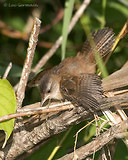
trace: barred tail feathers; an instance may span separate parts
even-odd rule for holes
[[[112,29],[107,27],[106,27],[102,29],[101,29],[96,32],[93,32],[91,36],[90,40],[86,40],[84,44],[83,45],[81,52],[78,54],[82,54],[85,55],[86,60],[91,60],[92,62],[96,59],[95,58],[94,54],[97,52],[99,53],[101,57],[107,56],[106,55],[110,52],[115,41],[115,36],[113,35],[115,35]]]

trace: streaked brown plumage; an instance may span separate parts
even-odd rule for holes
[[[103,57],[108,54],[111,50],[112,47],[115,40],[115,37],[113,31],[109,28],[105,28],[93,33],[90,42],[86,40],[83,46],[81,51],[74,57],[69,57],[64,60],[58,65],[50,69],[45,70],[39,73],[29,84],[30,87],[37,86],[38,86],[41,94],[42,99],[42,103],[43,103],[48,99],[66,99],[70,101],[76,106],[80,105],[88,109],[92,112],[94,112],[97,107],[100,107],[97,101],[97,99],[102,97],[101,79],[97,76],[95,74],[96,69],[95,54],[98,52],[102,58]]]

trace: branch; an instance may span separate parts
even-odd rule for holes
[[[9,26],[8,26],[3,22],[0,20],[0,33],[2,33],[2,34],[11,38],[17,39],[21,39],[27,42],[28,42],[29,36],[29,34],[25,32],[20,32],[22,31],[15,30]],[[53,45],[54,44],[49,42],[43,41],[38,41],[38,46],[46,48],[51,48]]]
[[[1,33],[9,37],[17,39],[20,38],[24,40],[28,40],[28,35],[25,33],[21,32],[17,30],[13,30],[10,26],[7,26],[4,22],[0,20],[0,33]]]
[[[125,134],[123,129],[122,128],[128,129],[128,120],[124,121],[118,124],[113,126],[105,132],[89,143],[83,146],[76,150],[75,149],[75,154],[73,153],[68,154],[63,157],[57,160],[71,160],[75,157],[73,156],[77,156],[79,160],[84,159],[88,156],[101,149],[103,149],[101,148],[112,140],[112,139],[117,138],[122,138],[126,136],[126,134]]]
[[[62,18],[64,13],[64,9],[62,7],[57,14],[57,16],[53,19],[51,23],[45,26],[40,29],[40,34],[42,34],[47,31],[51,29],[53,25],[57,24]]]
[[[36,108],[30,109],[32,108],[24,109],[20,109],[17,113],[11,114],[1,117],[0,118],[0,122],[2,122],[10,119],[15,118],[26,116],[34,115],[39,114],[44,114],[53,112],[57,112],[67,110],[73,109],[75,107],[69,102],[66,102],[62,103],[61,105],[61,102],[58,106],[58,104],[54,105],[50,105],[49,107],[45,106],[47,107],[39,107],[40,105],[40,103],[38,103],[35,104],[36,107],[37,105],[38,104],[38,108]]]
[[[3,76],[3,79],[6,79],[12,67],[12,63],[10,62]]]
[[[41,21],[39,19],[35,18],[33,27],[29,41],[29,46],[27,50],[27,55],[23,69],[20,81],[18,86],[17,93],[17,107],[20,108],[21,108],[22,102],[24,98],[26,85],[27,83],[30,72],[33,59],[35,51],[36,46],[38,39],[39,32],[40,28]]]

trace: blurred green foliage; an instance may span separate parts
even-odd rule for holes
[[[90,4],[85,11],[81,18],[75,26],[69,36],[68,36],[66,52],[66,57],[71,56],[75,56],[77,52],[81,49],[82,45],[86,38],[86,34],[85,27],[88,27],[91,32],[105,26],[112,27],[116,35],[117,35],[121,29],[128,18],[128,2],[125,0],[126,4],[118,0],[92,0]],[[26,25],[28,22],[29,18],[33,16],[35,12],[40,12],[40,18],[42,21],[42,28],[52,23],[52,22],[57,16],[60,10],[60,9],[64,9],[64,5],[65,1],[57,0],[45,0],[41,1],[31,0],[11,0],[13,1],[5,0],[0,0],[0,22],[3,22],[9,27],[11,27],[14,31],[17,30],[21,32],[25,32]],[[26,41],[21,38],[12,38],[9,36],[5,35],[2,31],[1,23],[0,24],[0,75],[2,76],[9,62],[13,63],[12,69],[8,77],[9,81],[14,85],[18,82],[20,77],[25,58],[28,45],[28,41]],[[114,53],[110,58],[106,66],[107,70],[109,74],[113,72],[122,67],[124,63],[128,60],[128,34],[119,44]],[[43,160],[47,159],[54,148],[64,135],[66,133],[62,133],[58,136],[55,136],[48,141],[48,142],[29,158],[26,159],[31,160],[35,160],[33,159]],[[57,23],[51,26],[51,28],[43,33],[39,37],[39,41],[43,41],[53,45],[57,39],[62,33],[63,19],[62,19]],[[85,122],[80,124],[73,127],[70,133],[60,149],[56,154],[54,159],[58,158],[72,151],[73,151],[74,139],[75,134],[81,127],[85,125]],[[78,141],[78,147],[88,142],[94,137],[95,133],[95,126],[92,127],[88,127],[79,134]],[[40,101],[40,96],[37,89],[38,88],[30,89],[27,88],[24,104],[28,104]],[[126,147],[123,142],[119,142],[115,153],[114,160],[128,160],[128,152]],[[33,63],[33,67],[37,64],[40,59],[50,48],[46,44],[42,47],[38,45],[36,51]],[[51,67],[58,64],[61,60],[61,49],[59,48],[52,58],[48,61],[44,68]],[[73,12],[73,15],[81,5],[83,0],[76,0]],[[27,28],[31,31],[31,26]],[[98,155],[94,158],[97,159]]]

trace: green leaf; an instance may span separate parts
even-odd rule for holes
[[[66,43],[67,42],[68,28],[72,14],[74,2],[74,0],[67,0],[65,4],[64,17],[63,22],[62,37],[63,37],[62,44],[62,48],[61,46],[62,52],[62,61],[65,57]]]
[[[106,0],[102,0],[102,22],[104,23],[101,23],[101,28],[103,28],[104,27],[106,22],[105,17],[106,4]]]
[[[110,1],[108,4],[108,6],[111,6],[109,7],[116,9],[114,10],[118,10],[118,12],[122,13],[127,19],[128,15],[128,8],[125,6],[115,1],[114,3],[114,1]]]
[[[96,61],[98,66],[98,68],[101,72],[103,78],[107,77],[108,75],[107,68],[106,70],[105,64],[102,59],[100,55],[98,54],[100,53],[96,53],[95,56]]]
[[[9,82],[5,79],[0,79],[0,117],[10,114],[15,113],[16,111],[16,106],[17,106],[15,93],[12,87]],[[12,120],[3,121],[5,122],[0,122],[0,130],[3,130],[5,133],[5,140],[3,145],[3,149],[5,145],[11,134],[13,130],[14,124],[14,119],[10,119]]]

